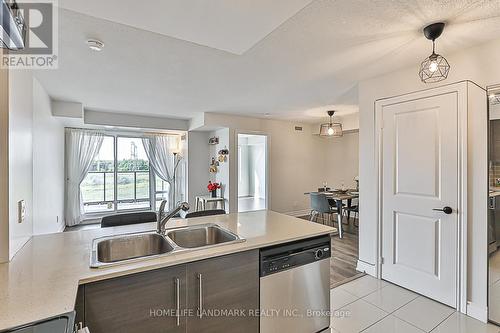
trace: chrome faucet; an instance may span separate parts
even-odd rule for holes
[[[163,235],[165,232],[165,227],[167,222],[181,210],[187,211],[191,208],[187,202],[183,202],[181,203],[164,217],[163,217],[165,209],[165,206],[167,202],[166,200],[163,200],[160,205],[157,216],[157,233]]]

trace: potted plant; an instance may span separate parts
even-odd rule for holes
[[[215,182],[213,184],[210,180],[207,186],[208,191],[211,193],[213,198],[217,197],[217,189],[220,189],[221,187],[221,185],[220,184]]]

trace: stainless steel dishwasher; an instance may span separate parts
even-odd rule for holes
[[[260,333],[276,332],[299,333],[313,333],[320,332],[328,328],[330,324],[330,241],[330,235],[317,238],[309,239],[267,248],[260,250]]]

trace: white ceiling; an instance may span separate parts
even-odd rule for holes
[[[150,0],[146,1],[128,0],[59,0],[60,7],[95,17],[115,22],[179,39],[241,55],[312,1],[312,0],[171,0]]]
[[[289,0],[255,1],[170,1],[161,8],[168,11],[164,19],[154,20],[156,26],[147,26],[148,21],[121,13],[113,13],[112,8],[126,8],[129,13],[140,13],[132,4],[121,6],[126,0],[101,0],[97,6],[94,1],[60,0],[61,6],[108,18],[103,19],[73,11],[62,9],[59,16],[59,70],[40,71],[36,74],[51,96],[58,99],[82,102],[86,108],[105,111],[189,118],[200,112],[217,112],[258,116],[270,113],[271,117],[314,121],[325,116],[325,110],[334,106],[344,112],[356,112],[358,81],[407,66],[418,66],[420,61],[430,53],[431,44],[421,35],[423,25],[440,20],[450,22],[438,43],[438,52],[447,55],[463,48],[498,38],[500,31],[500,0],[315,0],[299,11],[308,1]],[[107,44],[102,52],[93,52],[86,47],[85,40],[91,37],[99,38]],[[207,12],[218,19],[204,18],[206,3],[218,3]],[[189,14],[203,22],[202,26],[194,26]],[[157,11],[152,7],[150,18],[158,17]],[[243,55],[233,54],[252,46]],[[255,2],[259,4],[250,11],[247,7]],[[103,13],[94,13],[94,6]],[[238,19],[226,17],[234,14]],[[113,19],[126,24],[115,23]],[[262,38],[257,44],[255,38]]]

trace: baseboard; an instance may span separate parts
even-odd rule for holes
[[[487,307],[481,306],[472,302],[467,302],[467,315],[481,321],[485,323],[487,323],[488,319],[488,311]]]
[[[360,260],[358,260],[356,270],[362,272],[363,272],[374,277],[376,277],[376,269],[375,265],[370,264]]]
[[[296,217],[301,217],[310,215],[310,210],[308,209],[304,209],[306,210],[302,210],[287,212],[283,214],[291,216]]]

